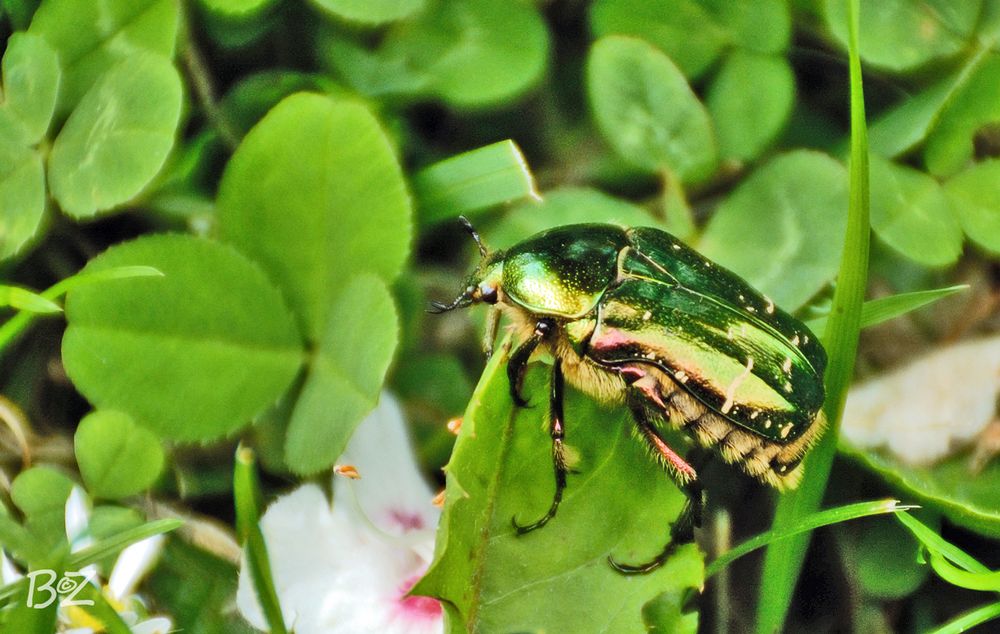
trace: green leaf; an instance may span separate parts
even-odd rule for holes
[[[456,106],[470,108],[486,106],[514,99],[540,80],[547,64],[549,36],[543,19],[533,4],[522,0],[499,3],[492,0],[445,0],[432,4],[411,23],[402,25],[388,34],[383,51],[388,58],[405,60],[406,64],[427,78],[429,92]]]
[[[968,289],[968,285],[957,285],[938,289],[902,293],[867,301],[862,306],[860,324],[862,329],[882,323],[911,312],[952,294]],[[815,333],[825,332],[828,324],[828,316],[824,315],[806,322],[808,327]]]
[[[68,327],[63,342],[63,361],[74,384],[97,407],[124,411],[164,438],[183,440],[208,440],[236,430],[277,400],[294,378],[302,362],[302,345],[291,315],[278,292],[256,265],[226,246],[187,236],[155,234],[113,247],[90,262],[84,271],[88,273],[125,265],[150,264],[163,271],[164,277],[129,279],[77,287],[68,294],[66,304]]]
[[[888,158],[893,158],[911,150],[924,141],[937,122],[941,112],[966,83],[983,61],[988,58],[988,49],[982,48],[977,50],[959,70],[916,94],[906,98],[900,103],[880,116],[870,127],[870,145],[873,152]]]
[[[829,359],[824,379],[826,394],[824,413],[830,426],[804,461],[805,476],[798,489],[785,494],[778,503],[772,525],[780,526],[794,523],[818,509],[824,494],[835,454],[841,419],[856,360],[862,306],[867,285],[870,239],[869,204],[869,154],[864,96],[858,41],[859,0],[849,0],[849,58],[851,142],[850,151],[850,186],[847,223],[830,320],[823,335]],[[795,537],[769,547],[765,557],[758,601],[756,631],[762,634],[780,631],[785,621],[809,542],[809,535]]]
[[[920,548],[916,541],[910,538],[906,530],[896,522],[872,521],[863,523],[842,534],[845,538],[845,566],[849,567],[865,595],[881,600],[903,599],[917,590],[928,577],[927,567],[919,562]]]
[[[596,0],[590,11],[590,27],[597,38],[613,34],[628,35],[641,38],[665,52],[690,79],[698,78],[716,60],[729,40],[729,35],[702,4],[688,0]]]
[[[860,54],[866,63],[893,71],[904,71],[916,68],[932,60],[957,54],[965,45],[978,18],[980,0],[955,3],[951,0],[881,0],[862,3],[860,25]],[[828,27],[839,42],[846,47],[848,37],[847,4],[841,0],[824,0],[825,18]]]
[[[449,219],[454,220],[458,216],[524,198],[539,198],[531,172],[520,150],[513,141],[506,140],[463,153],[424,168],[413,177],[413,187],[421,224],[426,225]]]
[[[845,169],[827,155],[800,149],[772,159],[749,176],[721,203],[706,227],[698,248],[706,256],[742,276],[786,310],[793,311],[803,305],[835,276],[838,268],[846,226],[847,191]]]
[[[0,285],[0,307],[9,306],[16,309],[34,313],[47,314],[59,313],[63,310],[59,305],[43,296],[23,288],[5,285]]]
[[[936,125],[928,136],[924,150],[924,159],[929,172],[937,176],[948,176],[956,173],[968,164],[974,155],[975,138],[977,134],[1000,121],[1000,54],[991,53],[978,65],[961,88],[957,90],[940,114]]]
[[[515,408],[510,398],[505,368],[506,354],[496,354],[487,367],[465,415],[456,446],[446,470],[447,494],[434,560],[426,577],[414,589],[414,593],[437,597],[446,603],[451,632],[479,631],[542,632],[645,632],[643,607],[666,592],[672,594],[675,604],[687,589],[700,586],[704,577],[701,556],[694,544],[680,547],[664,566],[651,574],[628,577],[608,566],[607,555],[630,562],[647,560],[661,550],[669,523],[676,519],[684,498],[632,432],[633,421],[625,408],[603,408],[574,390],[567,390],[565,405],[566,441],[576,459],[559,512],[546,526],[521,537],[516,536],[510,518],[527,522],[547,510],[553,491],[551,441],[545,430],[548,387],[541,364],[535,365],[526,378],[524,391],[535,407]],[[682,631],[694,631],[696,625],[689,616]]]
[[[663,227],[653,216],[642,208],[594,189],[579,187],[564,187],[546,193],[542,200],[526,202],[516,207],[504,217],[504,221],[492,227],[484,238],[492,248],[505,249],[539,232],[562,225],[581,223],[609,223],[624,226],[646,226]]]
[[[129,415],[108,409],[91,413],[82,419],[74,437],[75,452],[81,475],[91,497],[113,499],[125,497],[144,491],[154,483],[163,468],[164,453],[159,441],[150,431],[137,426]]]
[[[58,111],[64,114],[72,110],[99,77],[122,60],[129,59],[147,51],[154,52],[168,58],[173,58],[179,23],[179,10],[177,0],[104,0],[97,2],[90,0],[45,0],[34,15],[29,32],[44,37],[57,52],[63,71],[63,84],[59,95]]]
[[[335,94],[338,89],[329,78],[320,75],[281,69],[277,70],[267,70],[243,77],[229,89],[219,103],[219,113],[241,138],[283,99],[297,92],[317,92]],[[341,88],[340,92],[346,94],[346,90]]]
[[[782,57],[735,51],[725,61],[710,87],[707,102],[718,137],[721,157],[749,161],[762,153],[778,136],[788,119],[795,101],[795,79],[788,61]]]
[[[46,466],[36,466],[20,473],[11,485],[10,494],[12,500],[25,515],[30,516],[49,513],[62,513],[67,499],[74,484],[69,478],[60,471],[54,468]]]
[[[728,0],[699,0],[709,6],[715,15],[716,20],[728,30],[733,43],[750,51],[767,54],[782,53],[788,48],[791,31],[791,19],[787,0],[743,0],[739,2]]]
[[[961,228],[952,211],[948,198],[936,180],[920,171],[896,164],[875,155],[871,157],[871,177],[873,185],[871,195],[871,226],[881,240],[907,257],[928,266],[944,266],[955,262],[961,253],[963,238]]]
[[[104,74],[84,96],[55,141],[49,161],[49,178],[52,194],[66,213],[77,218],[85,218],[126,203],[140,193],[159,172],[173,146],[180,115],[182,89],[179,74],[165,58],[150,54],[143,54],[126,59]]]
[[[1000,181],[1000,159],[992,159],[974,165],[950,179],[945,185],[945,191],[952,202],[952,207],[956,212],[966,235],[982,247],[995,254],[1000,254],[1000,189],[996,186]]]
[[[42,0],[0,0],[0,16],[5,14],[13,29],[18,30],[23,30],[27,28],[31,20],[32,15],[37,9]]]
[[[45,209],[45,175],[41,156],[34,150],[12,142],[0,133],[0,261],[19,252],[35,235],[40,227]]]
[[[351,21],[366,24],[379,24],[399,20],[410,16],[424,8],[425,0],[311,0],[315,5],[341,18]]]
[[[33,467],[21,472],[13,482],[10,491],[11,500],[25,515],[24,526],[32,538],[32,553],[45,553],[45,557],[49,557],[48,553],[66,541],[65,522],[65,504],[74,485],[73,481],[61,471],[53,467],[43,465]],[[39,561],[28,564],[53,563]]]
[[[247,47],[267,33],[275,22],[272,9],[278,5],[277,0],[199,0],[198,4],[203,9],[199,14],[199,26],[216,42],[223,48],[229,49]]]
[[[375,407],[387,369],[398,340],[398,321],[391,296],[383,281],[373,275],[358,275],[344,288],[334,301],[329,313],[326,330],[310,363],[308,376],[290,419],[286,444],[286,462],[293,471],[304,474],[316,472],[331,465],[342,452],[358,423]]]
[[[219,236],[262,265],[283,290],[309,341],[318,341],[328,327],[332,303],[355,273],[372,272],[388,282],[396,276],[407,256],[410,239],[410,205],[400,168],[383,130],[371,112],[358,102],[336,101],[318,95],[301,93],[283,99],[247,136],[226,167],[217,201]]]
[[[199,4],[208,11],[218,15],[225,16],[236,19],[248,19],[257,16],[270,6],[274,4],[276,0],[199,0]]]
[[[707,112],[691,90],[682,74],[666,55],[644,41],[624,36],[606,36],[592,46],[587,65],[587,85],[594,116],[603,136],[621,157],[633,165],[654,173],[668,168],[686,182],[695,182],[711,176],[716,164],[715,139]]]
[[[342,34],[334,34],[323,41],[324,59],[357,90],[370,96],[399,95],[420,98],[438,98],[458,108],[482,108],[511,101],[526,91],[540,80],[547,64],[549,36],[544,21],[532,3],[522,0],[499,2],[492,0],[441,0],[431,4],[411,20],[401,22],[391,28],[377,49],[371,51],[344,38]]]
[[[3,59],[3,98],[0,104],[0,119],[16,123],[23,135],[20,140],[25,144],[34,145],[44,137],[50,123],[56,103],[61,72],[58,59],[55,52],[42,37],[26,33],[16,33],[9,37]]]

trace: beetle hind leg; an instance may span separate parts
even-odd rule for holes
[[[680,514],[670,529],[670,539],[661,552],[651,560],[642,564],[634,565],[621,563],[609,556],[608,561],[613,568],[624,574],[643,574],[651,572],[664,564],[679,545],[693,541],[694,537],[694,528],[701,525],[704,505],[704,493],[695,467],[672,450],[659,434],[649,420],[643,399],[647,398],[645,386],[640,384],[629,389],[628,401],[639,432],[652,451],[658,458],[670,477],[685,494],[685,502]],[[697,451],[699,467],[703,464],[708,455]]]
[[[550,506],[546,514],[536,521],[526,525],[522,525],[517,522],[516,517],[512,519],[512,523],[518,535],[522,535],[542,527],[555,516],[561,501],[567,478],[567,467],[563,442],[564,438],[563,396],[564,384],[564,379],[560,361],[556,360],[554,364],[550,397],[550,434],[552,441],[552,453],[555,482],[555,492]]]

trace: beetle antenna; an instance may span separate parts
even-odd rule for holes
[[[477,232],[469,220],[464,215],[459,217],[459,221],[465,230],[470,234],[477,244],[482,258],[486,258],[488,255],[488,251]]]
[[[431,308],[427,309],[427,313],[439,314],[453,310],[457,308],[463,308],[470,305],[472,302],[468,292],[464,292],[449,304],[436,301],[431,301]]]

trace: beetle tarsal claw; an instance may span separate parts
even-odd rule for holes
[[[636,565],[624,564],[614,559],[610,554],[607,559],[608,563],[617,571],[625,575],[647,574],[654,571],[662,566],[672,555],[677,545],[673,540],[664,549],[664,550],[652,560],[644,564]]]
[[[544,526],[555,514],[551,508],[548,513],[538,520],[529,524],[523,525],[518,522],[516,516],[512,516],[511,522],[518,536],[524,535],[528,533]]]

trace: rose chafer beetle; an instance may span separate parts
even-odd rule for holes
[[[489,252],[466,219],[460,219],[479,245],[481,260],[463,292],[449,304],[434,302],[432,312],[442,312],[482,302],[493,305],[485,345],[489,355],[502,312],[514,323],[516,343],[507,365],[511,396],[519,407],[527,404],[520,391],[528,363],[536,349],[547,348],[554,358],[549,417],[556,488],[550,508],[538,521],[523,525],[513,520],[519,535],[544,526],[557,512],[567,480],[562,399],[565,380],[600,401],[625,404],[633,415],[637,433],[689,500],[671,529],[671,541],[654,560],[637,566],[608,561],[624,574],[652,571],[666,560],[675,544],[693,540],[693,528],[701,523],[703,496],[697,472],[706,457],[698,449],[710,449],[751,476],[780,490],[794,488],[802,476],[801,459],[818,438],[826,422],[823,416],[825,351],[810,330],[736,275],[700,255],[666,232],[649,227],[627,228],[604,224],[570,225],[544,231],[504,251]],[[698,445],[684,459],[667,444],[661,432],[661,423],[688,433]]]

